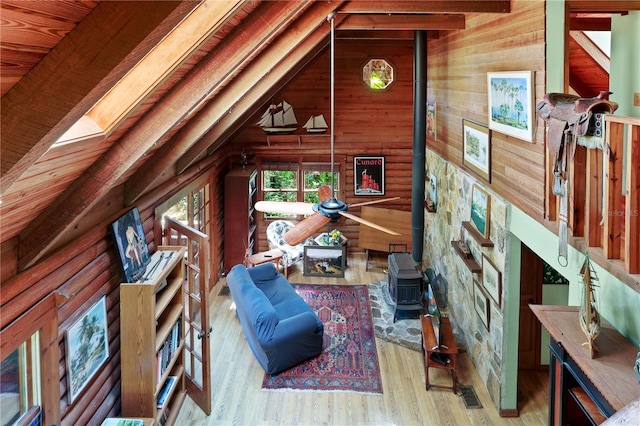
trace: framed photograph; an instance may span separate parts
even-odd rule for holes
[[[470,220],[473,225],[480,233],[485,238],[489,238],[490,228],[490,198],[489,194],[477,185],[474,185],[472,189],[471,206],[471,215]]]
[[[358,196],[379,196],[384,195],[385,191],[384,183],[385,171],[385,158],[381,156],[374,157],[370,156],[354,156],[354,194]]]
[[[90,381],[109,357],[109,350],[107,330],[106,305],[106,298],[104,295],[71,326],[66,333],[66,362],[68,385],[68,395],[70,405]]]
[[[487,73],[488,85],[489,128],[493,130],[533,143],[534,110],[533,71],[513,71],[511,72],[491,72]]]
[[[136,282],[144,275],[151,258],[146,241],[142,223],[138,209],[135,207],[111,224],[111,229],[116,245],[125,282]]]
[[[463,164],[472,171],[487,182],[491,182],[491,132],[486,126],[464,119],[463,120]]]
[[[426,124],[427,136],[434,140],[438,140],[436,138],[436,104],[435,100],[427,100],[426,107]]]
[[[437,210],[437,178],[435,174],[429,173],[427,182],[425,186],[427,187],[425,202],[425,207],[428,212],[435,213]]]
[[[483,287],[486,291],[496,303],[499,308],[501,305],[501,296],[502,292],[501,273],[486,255],[483,254],[482,259],[482,281]]]
[[[480,318],[486,329],[489,330],[490,312],[490,307],[488,298],[480,287],[480,284],[476,281],[474,281],[474,307],[476,312]]]
[[[339,278],[343,278],[345,274],[346,260],[346,246],[304,246],[303,275],[308,276],[315,276]]]

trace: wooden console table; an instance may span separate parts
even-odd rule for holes
[[[458,389],[457,372],[457,368],[458,350],[456,340],[448,317],[441,317],[441,337],[442,341],[440,347],[437,347],[436,339],[430,317],[425,315],[421,315],[422,337],[422,343],[426,390],[433,388],[449,389],[456,393]],[[452,378],[452,386],[438,385],[430,383],[429,376],[429,368],[435,368],[448,370]],[[448,362],[443,365],[431,358],[432,353],[448,357]]]
[[[588,346],[582,344],[587,340],[579,324],[579,306],[568,306],[530,305],[531,309],[551,335],[550,352],[551,356],[550,363],[549,425],[581,424],[599,424],[635,400],[640,393],[640,386],[632,369],[638,350],[609,324],[603,318],[599,335],[594,342],[598,350],[594,358],[590,358]]]

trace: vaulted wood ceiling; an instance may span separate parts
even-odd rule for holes
[[[2,126],[0,204],[0,243],[18,236],[20,270],[33,264],[70,230],[113,188],[124,183],[124,205],[132,205],[164,173],[180,173],[229,139],[265,102],[329,44],[328,13],[338,11],[335,23],[338,37],[365,32],[368,37],[412,37],[414,29],[429,30],[428,37],[437,37],[439,32],[464,28],[466,13],[509,13],[510,0],[374,1],[107,1],[55,1],[3,0],[0,7],[2,13],[0,78]],[[179,36],[181,25],[190,25],[191,31],[181,30],[191,37]],[[174,55],[163,56],[162,45]],[[143,64],[156,60],[162,67]],[[62,138],[74,143],[55,143]]]

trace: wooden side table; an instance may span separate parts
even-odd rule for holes
[[[281,250],[277,249],[273,249],[268,251],[257,253],[247,257],[245,260],[245,266],[247,267],[256,266],[268,262],[274,262],[278,271],[279,271],[279,267],[283,254]],[[287,276],[287,269],[285,266],[284,271],[285,278]]]
[[[436,339],[430,317],[425,315],[421,315],[422,335],[422,342],[424,365],[426,389],[433,388],[450,389],[456,394],[458,390],[457,371],[457,366],[458,350],[456,341],[452,331],[452,328],[448,317],[441,317],[441,337],[442,341],[439,348],[436,347]],[[448,370],[452,378],[452,386],[438,385],[429,383],[429,368],[435,368]],[[444,365],[430,358],[432,354],[444,355],[448,358],[448,362]]]

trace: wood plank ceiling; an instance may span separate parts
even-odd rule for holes
[[[248,118],[328,44],[330,27],[325,19],[330,12],[337,11],[336,26],[338,36],[351,32],[364,32],[373,37],[412,36],[413,30],[428,30],[431,38],[440,32],[464,28],[465,13],[509,13],[510,0],[376,1],[175,1],[129,2],[3,0],[0,6],[2,15],[0,80],[2,121],[0,204],[0,243],[16,237],[19,242],[19,266],[21,270],[35,263],[70,230],[115,186],[125,184],[125,205],[132,205],[168,169],[179,173],[230,138]],[[117,86],[129,71],[140,65],[181,29],[190,16],[196,36],[186,47],[177,43],[174,49],[183,48],[140,94],[124,103]],[[215,18],[197,20],[198,9],[216,7]],[[63,137],[74,143],[54,144]],[[127,105],[120,111],[112,109],[117,104]],[[65,135],[80,119],[81,124]]]

